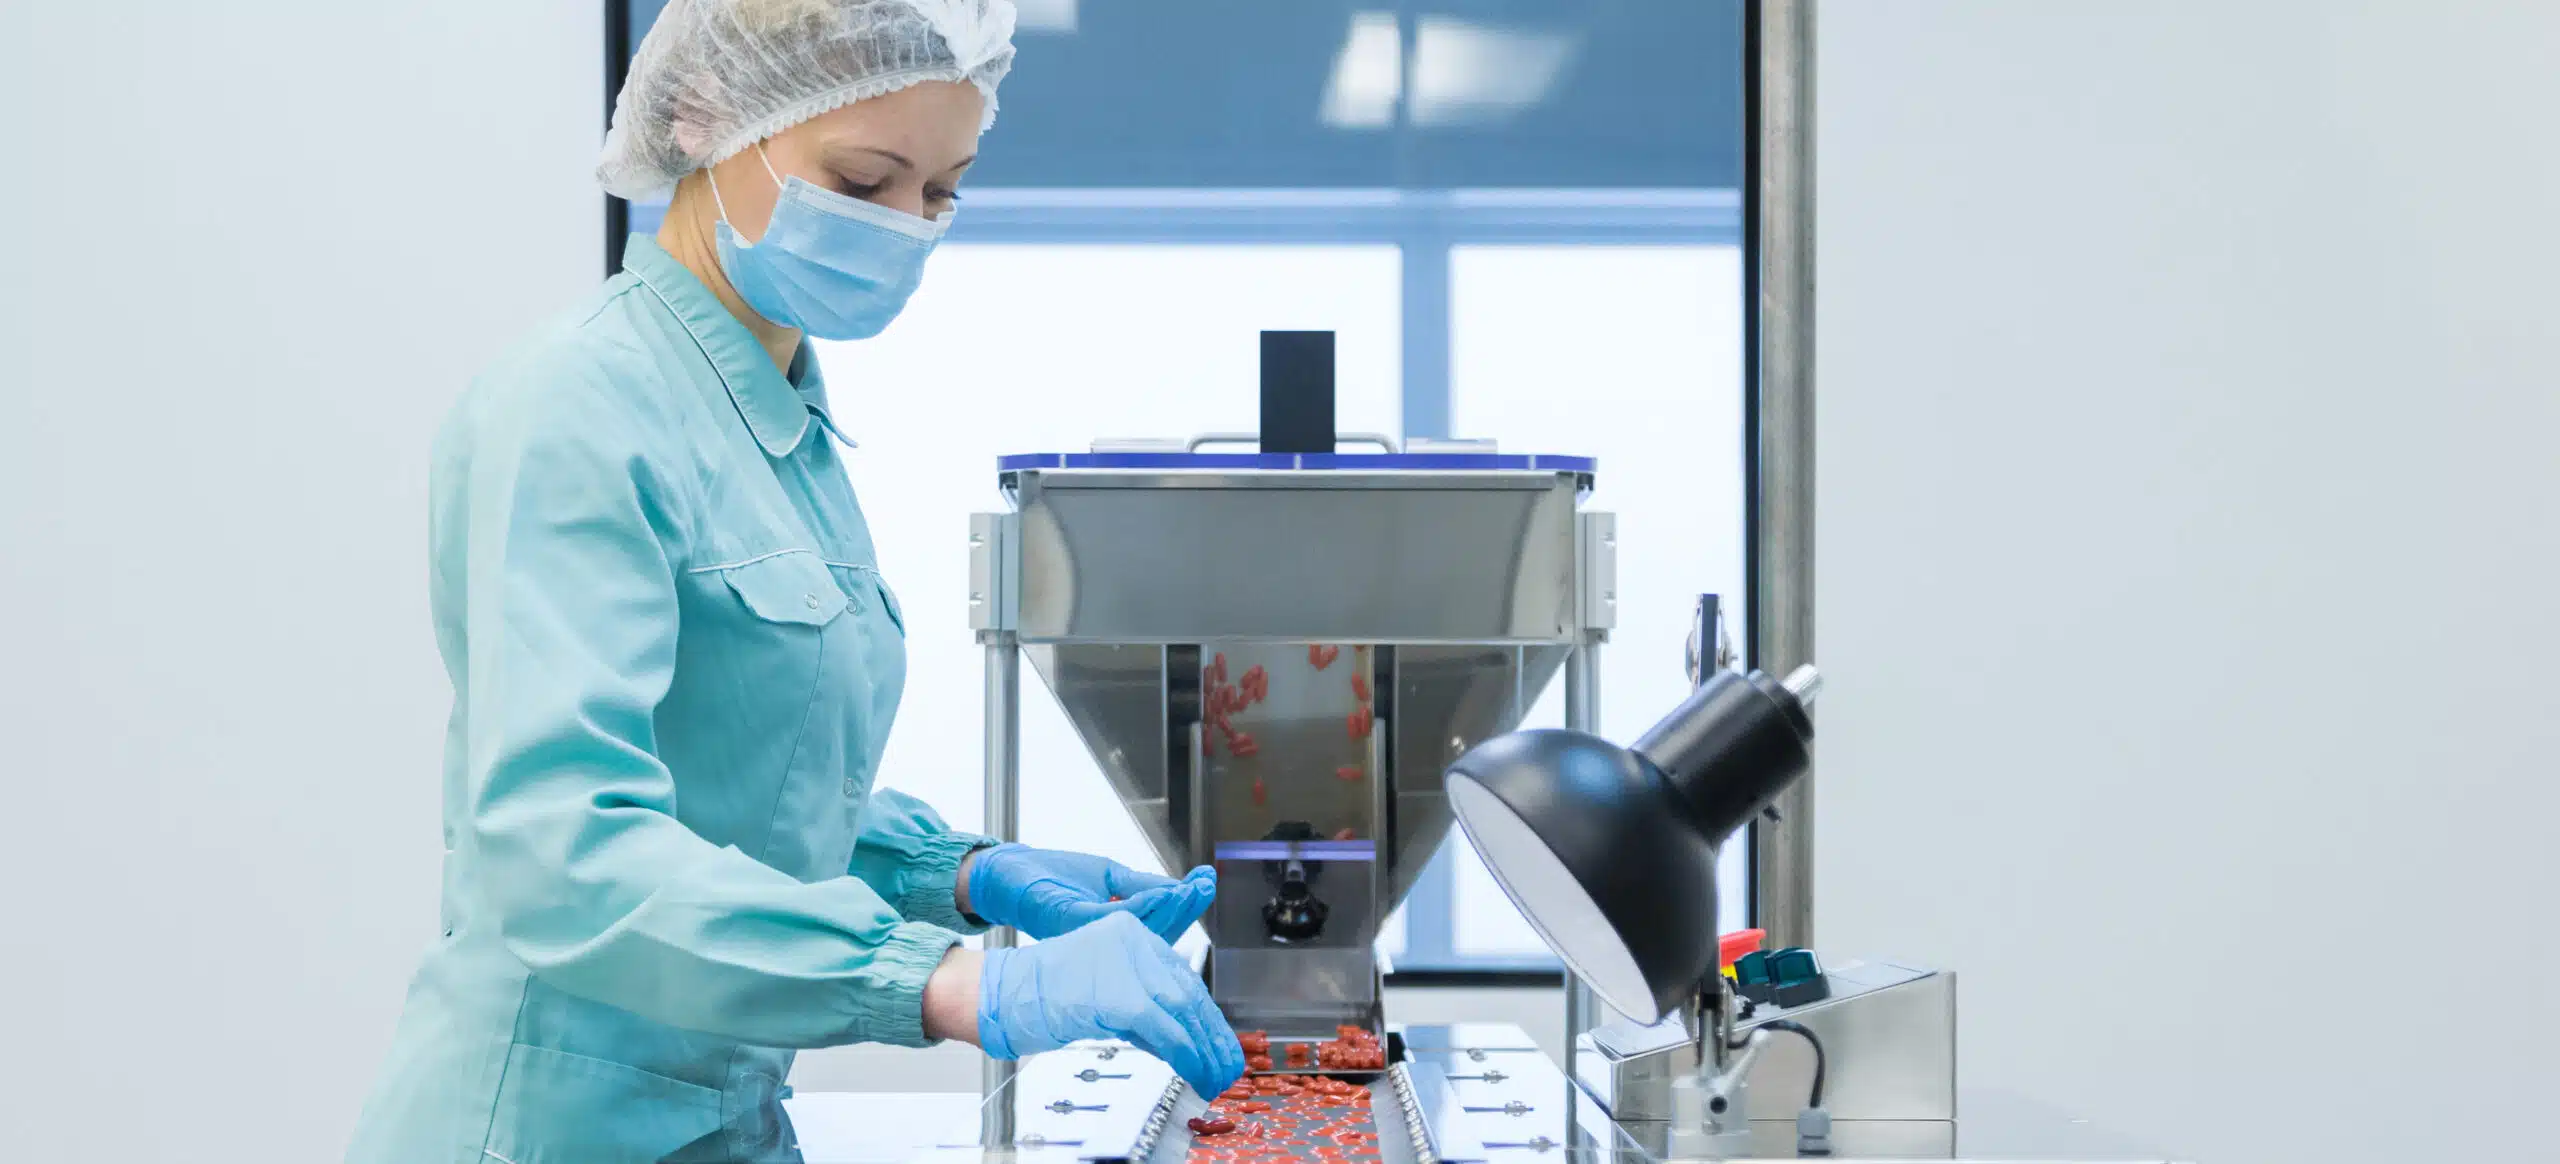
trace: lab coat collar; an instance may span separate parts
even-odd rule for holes
[[[824,390],[814,354],[805,338],[793,361],[792,376],[786,379],[754,336],[695,275],[645,235],[634,235],[626,246],[624,267],[661,299],[691,335],[712,366],[750,432],[769,457],[785,457],[795,450],[806,436],[814,410],[831,433],[836,432],[832,421],[824,419]]]
[[[792,364],[788,379],[799,395],[807,413],[836,441],[849,449],[858,447],[857,443],[843,433],[831,415],[824,378],[812,344],[804,338]]]

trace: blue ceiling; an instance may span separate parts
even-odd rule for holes
[[[1741,169],[1741,0],[1045,0],[1027,0],[1017,59],[973,186],[1254,188],[1335,187],[1719,188],[1737,186]],[[1472,84],[1510,90],[1493,104],[1438,118],[1391,96],[1396,114],[1373,128],[1326,123],[1326,95],[1356,26],[1397,22],[1412,90]],[[1471,71],[1440,66],[1462,54],[1445,52],[1470,29],[1522,50],[1469,57]],[[628,0],[635,37],[653,20],[663,0]],[[1073,12],[1073,29],[1033,27],[1043,12]],[[1460,28],[1461,36],[1436,40],[1430,28]]]

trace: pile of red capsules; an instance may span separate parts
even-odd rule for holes
[[[1222,1094],[1205,1114],[1187,1122],[1192,1135],[1188,1164],[1268,1164],[1312,1160],[1328,1164],[1370,1164],[1380,1159],[1374,1122],[1368,1114],[1372,1098],[1366,1086],[1322,1075],[1257,1075],[1244,1079]],[[1244,1032],[1239,1038],[1249,1048],[1259,1045],[1264,1061],[1269,1059],[1269,1038],[1262,1032]],[[1293,1044],[1289,1055],[1293,1063],[1316,1052],[1299,1053],[1305,1044]]]
[[[1313,1044],[1301,1042],[1286,1044],[1283,1053],[1287,1069],[1304,1070],[1311,1067],[1328,1070],[1359,1071],[1380,1071],[1385,1069],[1385,1051],[1375,1035],[1364,1028],[1339,1024],[1336,1038]],[[1239,1042],[1246,1055],[1247,1069],[1252,1072],[1269,1072],[1276,1066],[1268,1032],[1253,1030],[1239,1033]]]
[[[1360,1027],[1342,1025],[1337,1027],[1337,1038],[1316,1045],[1312,1051],[1315,1067],[1336,1070],[1378,1071],[1385,1069],[1385,1052],[1374,1034]],[[1304,1044],[1290,1047],[1292,1065],[1303,1065]]]

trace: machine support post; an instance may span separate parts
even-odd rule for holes
[[[985,658],[984,694],[985,834],[1004,842],[1018,841],[1020,651],[1016,635],[1008,630],[980,631]],[[991,1150],[1011,1144],[1015,1134],[1015,1099],[1009,1088],[1016,1070],[1015,1062],[988,1058],[982,1065],[982,1145]],[[982,935],[985,950],[1012,948],[1017,938],[1012,927],[995,926]]]
[[[1587,631],[1568,658],[1565,667],[1565,727],[1570,730],[1596,733],[1599,729],[1600,680],[1599,673],[1600,634]],[[1601,1023],[1602,1006],[1596,995],[1568,968],[1564,973],[1565,1030],[1564,1035],[1566,1078],[1575,1078],[1577,1039]]]
[[[1757,382],[1747,386],[1756,399],[1756,519],[1752,542],[1751,666],[1777,676],[1813,660],[1815,405],[1814,356],[1814,154],[1815,0],[1754,0],[1747,6],[1746,99],[1754,113],[1747,131],[1756,164],[1746,172],[1746,229],[1756,334],[1749,336]],[[1808,773],[1776,800],[1776,819],[1755,822],[1752,849],[1755,922],[1773,949],[1813,945],[1814,774]]]
[[[1599,653],[1601,644],[1596,635],[1586,635],[1583,641],[1576,645],[1566,664],[1565,683],[1565,726],[1570,730],[1596,733],[1599,729],[1599,702],[1600,698]]]

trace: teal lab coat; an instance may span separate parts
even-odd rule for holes
[[[860,1042],[920,1045],[922,985],[969,924],[952,900],[956,866],[987,838],[951,830],[925,805],[873,783],[905,678],[905,626],[828,436],[836,434],[814,360],[805,345],[787,378],[702,283],[645,237],[633,239],[622,276],[475,381],[438,436],[431,472],[431,599],[437,641],[455,693],[445,748],[442,925],[417,974],[348,1159],[363,1164],[528,1164],[791,1159],[780,1103],[794,1049]]]

